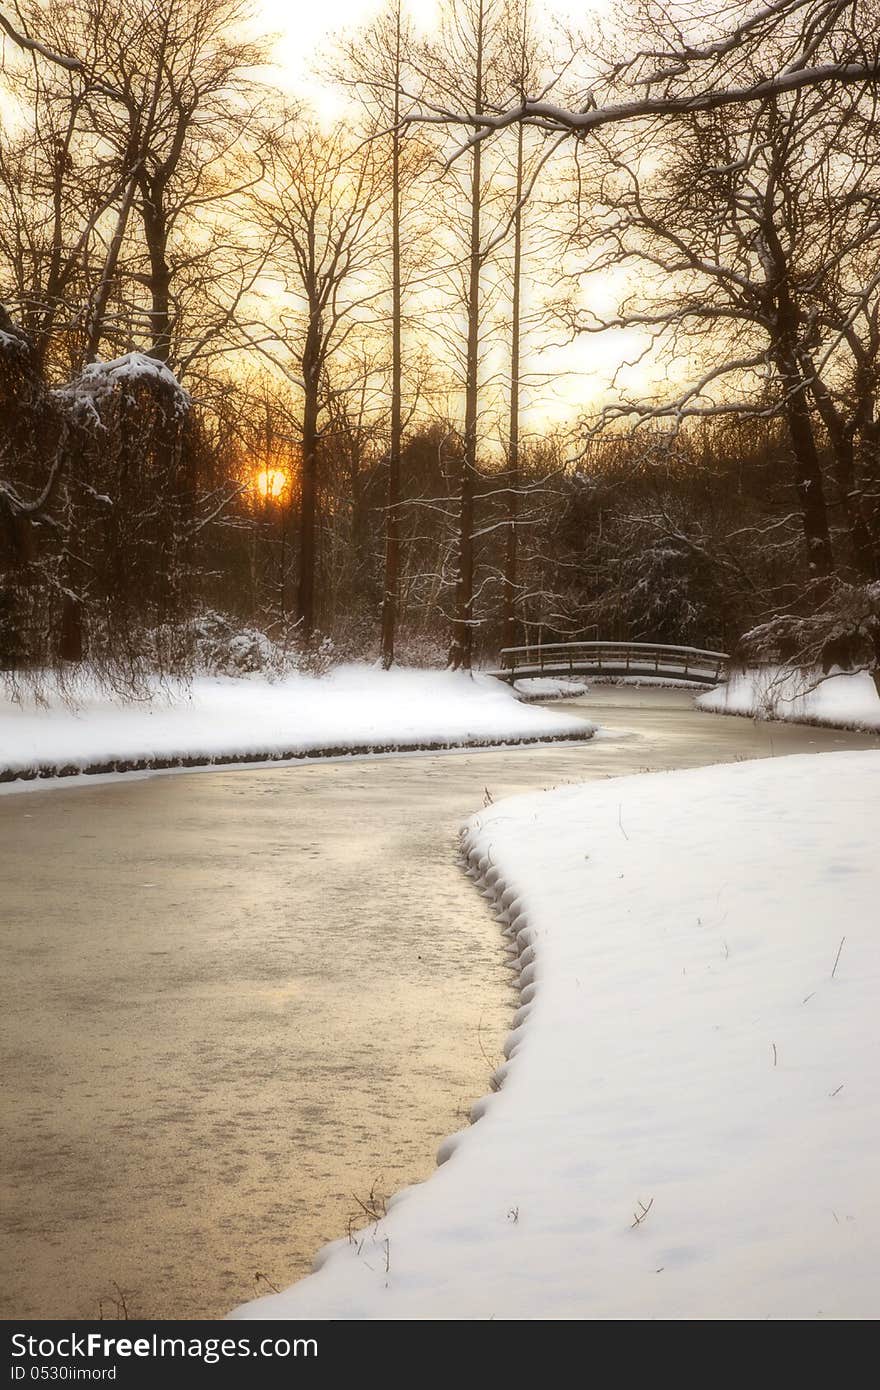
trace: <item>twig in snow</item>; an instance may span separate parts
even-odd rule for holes
[[[844,1087],[845,1083],[840,1083],[842,1084],[829,1094],[830,1098],[836,1097]]]
[[[620,830],[626,839],[629,840],[629,837],[622,823],[622,803],[619,803],[618,812],[618,822]]]
[[[257,1286],[261,1280],[274,1292],[279,1293],[280,1292],[279,1288],[272,1283],[264,1273],[257,1271],[254,1275],[254,1281]]]
[[[483,1045],[481,1033],[483,1019],[484,1015],[481,1014],[477,1028],[478,1044],[483,1057],[487,1065],[490,1069],[494,1070],[496,1064],[490,1059]]]
[[[844,943],[846,939],[845,934],[841,939],[835,959],[833,968],[831,974],[831,978],[834,978]]]
[[[111,1320],[118,1320],[129,1321],[130,1317],[125,1293],[115,1279],[112,1284],[116,1292],[116,1297],[111,1300],[115,1307],[115,1318]],[[104,1321],[104,1298],[98,1300],[99,1308],[99,1320]]]
[[[488,787],[484,787],[483,806],[487,807],[494,804],[494,799]]]
[[[378,1178],[373,1181],[368,1197],[363,1201],[357,1194],[352,1194],[352,1198],[364,1214],[376,1225],[387,1215],[387,1204],[386,1197],[381,1193],[377,1191],[377,1183],[382,1180]],[[349,1219],[349,1238],[351,1239],[353,1223],[358,1218],[355,1212]]]
[[[775,1068],[777,1065],[778,1057],[777,1052],[777,1048],[775,1042],[771,1044],[773,1056],[773,1064]]]
[[[631,1225],[631,1230],[639,1227],[645,1219],[653,1206],[654,1198],[652,1197],[646,1205],[640,1200],[638,1203],[639,1210],[633,1213],[634,1219]]]

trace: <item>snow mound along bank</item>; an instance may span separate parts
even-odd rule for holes
[[[120,703],[86,687],[75,709],[50,692],[46,705],[32,708],[0,696],[0,781],[168,767],[419,749],[441,749],[591,737],[595,726],[572,715],[526,706],[503,684],[491,678],[450,672],[345,666],[319,678],[295,673],[273,682],[260,675],[247,678],[202,677],[185,686],[157,686],[148,702]]]
[[[494,904],[515,955],[522,995],[497,1093],[474,1106],[479,1123],[443,1144],[443,1164],[428,1182],[398,1195],[377,1225],[323,1250],[315,1274],[284,1292],[237,1309],[234,1318],[590,1319],[875,1318],[880,1312],[876,1268],[880,1215],[875,1169],[880,1130],[880,939],[876,930],[877,873],[874,830],[880,810],[880,755],[870,752],[797,757],[619,779],[501,801],[468,822],[464,835],[468,866]]]
[[[586,681],[575,678],[534,677],[521,679],[514,682],[514,690],[519,697],[534,701],[574,698],[588,693],[590,686]]]
[[[616,676],[592,675],[585,679],[573,677],[533,677],[523,678],[514,682],[514,690],[523,699],[537,702],[549,700],[576,698],[590,693],[597,688],[622,686],[638,688],[644,687],[706,691],[705,683],[669,677],[648,675],[636,676]]]
[[[695,705],[704,711],[880,732],[880,696],[870,674],[866,672],[833,674],[826,677],[819,672],[803,672],[780,666],[769,665],[732,672],[727,682],[699,696]]]

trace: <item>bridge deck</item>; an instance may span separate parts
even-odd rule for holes
[[[656,676],[687,680],[713,686],[725,677],[729,656],[725,653],[691,647],[644,643],[584,642],[580,643],[554,643],[501,649],[501,668],[490,673],[511,683],[519,679],[572,675],[639,676]]]

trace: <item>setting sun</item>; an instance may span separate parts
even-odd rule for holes
[[[255,476],[255,486],[258,494],[264,501],[276,501],[281,499],[290,486],[290,473],[282,467],[272,467],[259,470]]]

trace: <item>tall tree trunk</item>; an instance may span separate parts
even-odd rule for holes
[[[811,391],[826,429],[831,446],[835,486],[847,521],[852,559],[856,570],[863,579],[872,580],[880,578],[880,553],[876,546],[869,522],[865,515],[863,490],[856,478],[855,449],[856,416],[848,421],[843,417],[812,363],[808,359],[804,364],[811,381]]]
[[[297,614],[302,635],[308,639],[314,631],[316,615],[317,516],[318,468],[318,426],[320,379],[320,349],[321,327],[319,310],[312,308],[303,357],[303,375],[305,390],[303,413],[300,491],[299,570],[297,601]]]
[[[164,206],[164,192],[154,181],[142,180],[141,187],[143,202],[143,224],[150,266],[149,287],[151,298],[150,320],[151,336],[150,356],[167,364],[171,353],[171,300],[170,296],[171,270],[167,259],[168,243],[168,229]]]
[[[464,432],[461,469],[456,606],[448,664],[454,669],[471,670],[473,653],[474,547],[474,526],[477,467],[480,346],[481,196],[481,146],[478,142],[472,150],[470,225]],[[483,112],[484,2],[479,0],[474,99],[475,115]]]
[[[79,95],[71,103],[64,135],[55,152],[52,187],[52,230],[51,247],[45,283],[45,304],[33,337],[36,356],[41,368],[44,364],[59,305],[69,274],[69,267],[64,266],[67,231],[65,224],[64,189],[71,147],[83,98]]]
[[[62,599],[59,656],[63,662],[78,663],[82,661],[84,651],[82,606],[79,600],[67,591]]]
[[[101,340],[109,298],[136,188],[136,177],[132,176],[125,188],[117,216],[116,224],[105,256],[100,278],[88,311],[86,341],[83,354],[83,361],[88,364],[96,360]]]
[[[504,579],[504,608],[502,645],[508,647],[516,645],[518,628],[516,612],[519,586],[518,537],[520,474],[519,444],[521,325],[522,199],[523,185],[523,124],[519,123],[517,129],[517,147],[512,284],[510,407],[508,446],[508,521],[506,539]]]
[[[84,615],[82,602],[76,591],[77,586],[74,576],[74,557],[69,542],[73,529],[68,482],[65,478],[61,486],[61,504],[59,511],[64,537],[64,542],[60,558],[61,601],[60,624],[58,638],[58,656],[62,662],[78,663],[82,661],[84,653]]]
[[[788,429],[794,464],[794,483],[800,506],[803,532],[809,569],[812,576],[820,580],[834,573],[834,560],[828,518],[823,475],[807,398],[807,386],[799,361],[797,311],[788,291],[784,258],[780,252],[776,258],[781,270],[777,292],[777,313],[778,333],[774,354],[784,393],[784,413]],[[770,241],[774,250],[778,243]]]
[[[400,522],[401,495],[400,488],[402,432],[402,327],[401,323],[400,162],[401,5],[398,0],[395,13],[395,81],[392,145],[392,206],[391,210],[392,250],[392,362],[390,436],[386,526],[385,567],[381,643],[381,660],[384,669],[389,669],[394,660],[395,642],[400,582]]]
[[[810,576],[820,580],[834,573],[834,562],[822,471],[807,396],[808,384],[803,371],[799,341],[801,317],[790,290],[790,267],[771,212],[764,226],[766,244],[776,273],[772,290],[774,302],[774,338],[772,351],[783,389],[784,410],[794,462],[794,483],[801,510],[802,527]]]
[[[861,510],[871,540],[872,548],[880,568],[880,419],[874,419],[873,409],[869,409],[861,426],[859,457],[860,461],[859,478],[859,491],[861,502]]]
[[[880,554],[863,511],[863,493],[856,480],[855,467],[855,446],[852,432],[848,429],[831,438],[836,489],[846,518],[853,563],[861,578],[871,581],[880,578]]]
[[[831,575],[834,570],[834,560],[828,520],[823,478],[811,420],[796,370],[794,375],[783,375],[787,397],[785,412],[794,463],[794,481],[801,511],[803,532],[809,569],[812,575],[818,579]]]

